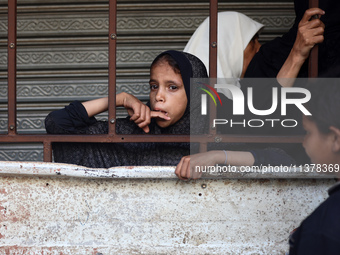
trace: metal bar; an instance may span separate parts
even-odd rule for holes
[[[80,142],[103,143],[108,143],[115,142],[113,143],[138,142],[190,142],[190,136],[186,135],[119,135],[111,136],[107,134],[93,135],[53,135],[43,134],[39,135],[21,134],[15,135],[17,136],[0,135],[0,142]]]
[[[208,144],[207,143],[203,143],[200,141],[199,153],[200,152],[207,152],[208,148],[207,150],[207,146]],[[190,140],[190,142],[195,142],[191,140]]]
[[[209,52],[209,74],[211,85],[212,87],[216,83],[217,73],[217,63],[218,33],[218,0],[210,0],[209,21],[209,45],[210,43]],[[209,108],[209,123],[213,123],[213,120],[216,116],[216,108],[210,99]],[[209,134],[214,135],[216,134],[216,130],[209,124]],[[207,151],[207,145],[200,143],[200,151],[202,152]]]
[[[216,78],[217,76],[217,34],[218,22],[217,18],[218,6],[218,1],[216,0],[210,0],[210,30],[209,34],[210,38],[209,43],[210,43],[209,52],[209,74],[210,78]]]
[[[117,35],[116,30],[117,8],[117,0],[109,0],[109,52],[108,50],[109,55],[108,59],[109,63],[109,71],[108,69],[109,75],[108,94],[109,98],[108,105],[108,115],[109,121],[108,123],[109,127],[108,129],[109,135],[115,135],[116,127],[115,123],[116,117],[116,47]]]
[[[17,32],[17,0],[9,0],[8,3],[8,135],[16,135],[16,93],[16,50],[17,46],[16,42]]]
[[[310,53],[309,60],[309,77],[314,78],[318,77],[318,45],[315,45],[311,51]],[[317,0],[309,0],[309,8],[319,7],[319,1]]]
[[[45,134],[37,135],[19,135],[14,136],[0,135],[0,142],[80,142],[103,143],[108,143],[115,142],[113,143],[144,142],[198,142],[203,144],[206,143],[229,142],[252,143],[301,143],[303,140],[303,136],[268,136],[246,135],[223,135],[213,136],[209,134],[196,136],[182,135],[122,135],[108,136],[107,134],[99,135],[49,135]]]
[[[51,142],[44,141],[43,144],[44,148],[43,153],[43,161],[46,162],[52,162],[52,149]]]

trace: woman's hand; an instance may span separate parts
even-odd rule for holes
[[[321,15],[323,15],[326,13],[324,11],[318,8],[311,8],[306,11],[299,24],[298,29],[297,36],[294,44],[292,49],[296,57],[300,59],[301,61],[305,61],[308,57],[311,50],[316,44],[323,42],[324,38],[323,34],[324,34],[325,25],[320,19]],[[316,16],[319,18],[312,18]]]
[[[155,117],[162,118],[170,121],[170,117],[166,116],[165,114],[161,112],[151,111],[149,107],[143,103],[133,95],[126,93],[121,93],[118,95],[121,95],[119,99],[117,97],[117,106],[123,106],[126,108],[129,115],[131,117],[130,120],[135,122],[140,128],[142,128],[145,133],[147,133],[150,131],[148,126],[151,122],[151,118],[157,118]]]
[[[312,8],[307,10],[304,15],[299,24],[296,39],[290,53],[281,69],[280,70],[277,76],[278,82],[284,87],[289,87],[293,86],[295,79],[300,71],[301,68],[305,61],[309,56],[311,49],[317,44],[323,42],[324,38],[323,34],[324,34],[325,25],[320,19],[321,15],[325,15],[324,11],[318,8]],[[312,18],[316,16],[319,18]]]

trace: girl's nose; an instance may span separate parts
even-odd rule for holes
[[[158,89],[156,96],[156,101],[159,102],[164,102],[165,100],[164,90],[160,88],[161,89]]]

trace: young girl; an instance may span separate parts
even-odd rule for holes
[[[150,69],[150,94],[149,101],[146,106],[134,96],[126,93],[116,94],[116,105],[125,107],[128,111],[130,117],[116,120],[116,133],[121,134],[190,134],[190,111],[200,111],[200,104],[191,103],[190,110],[190,78],[207,78],[207,73],[204,64],[196,57],[190,54],[174,51],[167,51],[160,54],[153,62]],[[98,168],[107,168],[115,166],[142,165],[175,165],[180,161],[181,157],[190,153],[189,143],[53,143],[54,162],[68,163]],[[108,121],[96,121],[94,115],[107,110],[108,106],[108,98],[102,98],[82,103],[78,101],[73,102],[63,109],[52,112],[45,118],[45,126],[48,134],[103,134],[108,133]],[[197,120],[197,123],[206,123],[203,121]]]

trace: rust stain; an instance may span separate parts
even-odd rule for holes
[[[102,254],[99,250],[98,252],[98,248],[93,248],[92,255],[103,255],[103,252]]]
[[[29,210],[23,206],[19,206],[15,212],[13,212],[9,210],[6,209],[8,208],[0,207],[0,209],[4,211],[3,212],[1,216],[0,214],[0,218],[6,219],[8,221],[14,223],[22,221],[28,220],[31,215],[30,214]]]
[[[0,194],[7,194],[7,191],[4,189],[0,189]]]
[[[271,181],[268,179],[260,179],[259,182],[261,184],[269,183]]]
[[[7,246],[5,249],[5,254],[26,254],[28,253],[27,249],[22,247],[18,247],[17,245],[13,246]]]
[[[0,216],[0,221],[4,221],[6,217],[7,209],[7,208],[0,205],[0,213],[1,211]]]

